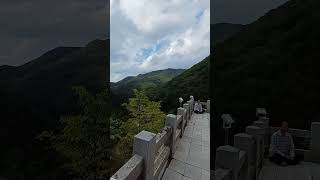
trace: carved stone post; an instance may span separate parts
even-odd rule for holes
[[[260,116],[259,121],[261,121],[265,122],[266,126],[266,133],[265,144],[268,146],[266,146],[269,150],[270,142],[271,135],[270,130],[270,126],[269,122],[270,122],[269,118],[265,117],[261,117]]]
[[[266,152],[268,152],[268,147],[269,147],[267,143],[267,140],[265,140],[270,138],[266,135],[268,134],[267,131],[268,126],[267,125],[264,121],[254,121],[254,126],[260,127],[260,128],[264,129],[265,133],[264,131],[264,138],[263,136],[264,141],[264,145],[263,152],[264,157],[268,157],[266,156]]]
[[[220,169],[216,169],[214,174],[213,175],[213,180],[231,180],[231,170],[227,169],[218,168]]]
[[[310,143],[311,148],[310,153],[309,151],[306,155],[306,160],[312,162],[316,163],[320,163],[320,129],[320,122],[313,122],[311,125],[311,145]]]
[[[225,169],[230,169],[232,173],[231,178],[233,180],[241,180],[245,178],[241,178],[242,170],[244,164],[246,160],[245,152],[240,150],[240,149],[227,145],[228,146],[220,146],[216,151],[216,158],[215,165],[216,169],[220,168]]]
[[[258,175],[262,166],[263,161],[264,157],[264,138],[265,130],[259,127],[255,126],[247,126],[246,129],[246,133],[249,133],[247,134],[252,135],[256,142],[256,178],[258,178]]]
[[[177,115],[181,115],[182,117],[182,124],[181,133],[183,136],[185,128],[187,122],[184,116],[184,112],[186,110],[183,108],[178,108],[177,111]]]
[[[166,126],[170,126],[172,129],[171,143],[170,146],[171,153],[170,153],[172,158],[173,157],[176,147],[176,140],[175,136],[176,138],[177,122],[176,124],[177,120],[177,119],[176,115],[170,114],[169,113],[166,117]]]
[[[190,99],[189,101],[187,101],[188,106],[189,104],[189,110],[190,118],[191,118],[193,111],[193,103]]]
[[[255,147],[256,147],[254,138],[250,135],[245,133],[237,133],[239,134],[234,135],[234,147],[235,147],[246,152],[248,160],[248,170],[246,179],[249,180],[254,180],[256,176],[255,170],[256,156],[256,151]]]
[[[143,156],[144,164],[143,179],[146,180],[155,180],[154,175],[154,164],[156,152],[156,134],[146,131],[142,131],[134,137],[133,152],[133,154],[136,154],[141,156],[142,158]]]
[[[187,113],[187,119],[188,121],[191,117],[190,110],[190,105],[185,103],[184,105],[183,103],[183,108],[186,109]]]

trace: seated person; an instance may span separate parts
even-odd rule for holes
[[[198,114],[204,113],[203,112],[202,103],[201,105],[200,100],[198,100],[195,104],[194,108],[194,112]]]
[[[294,165],[298,163],[295,156],[295,149],[292,137],[288,132],[288,124],[285,120],[284,122],[283,120],[281,128],[272,135],[271,140],[269,152],[269,156],[270,161],[280,165],[285,162],[286,164],[290,165]]]

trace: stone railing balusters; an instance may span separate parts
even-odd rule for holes
[[[207,113],[210,113],[210,100],[207,100]]]
[[[154,171],[154,164],[156,152],[155,146],[156,148],[156,134],[146,131],[142,131],[134,137],[133,152],[133,154],[136,154],[141,156],[142,157],[143,157],[144,166],[143,177],[145,179],[151,180],[155,180],[154,175],[153,177]]]
[[[260,171],[260,170],[262,167],[264,159],[264,138],[265,130],[262,128],[255,126],[248,126],[246,129],[246,133],[249,133],[247,134],[252,135],[256,142],[256,177],[257,179]]]
[[[134,137],[133,152],[132,158],[113,175],[109,180],[135,180],[141,178],[144,180],[155,180],[162,176],[169,159],[173,156],[176,150],[176,146],[178,135],[183,136],[185,128],[191,118],[193,112],[194,100],[190,100],[181,107],[177,109],[177,115],[171,114],[167,114],[165,121],[165,127],[157,134],[152,133],[147,131],[142,131]],[[207,103],[211,103],[208,100]]]
[[[187,122],[185,118],[184,119],[184,115],[185,109],[183,108],[178,108],[177,111],[177,115],[181,115],[182,117],[182,123],[181,134],[181,138],[184,133],[184,130]]]
[[[231,179],[234,180],[245,180],[246,176],[246,171],[243,171],[243,169],[246,169],[246,157],[245,152],[239,149],[232,146],[227,145],[225,146],[220,146],[216,151],[216,162],[215,167],[218,169],[230,169],[231,171]]]
[[[186,114],[187,117],[187,120],[190,120],[191,116],[190,111],[189,107],[190,109],[190,105],[186,103],[184,105],[183,103],[183,108],[186,109],[187,114],[186,112],[187,116]]]
[[[239,133],[235,135],[234,136],[234,147],[235,147],[246,152],[248,160],[248,164],[247,180],[254,180],[256,176],[255,169],[256,171],[256,150],[256,146],[254,138],[250,135],[245,133]]]
[[[177,121],[176,115],[170,114],[169,113],[166,117],[166,123],[165,121],[166,126],[170,126],[172,129],[171,141],[170,148],[171,156],[170,154],[171,158],[174,154],[176,147],[176,138],[175,140],[177,127],[176,119]]]

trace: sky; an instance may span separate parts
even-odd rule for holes
[[[118,27],[115,33],[121,42],[117,42],[114,47],[119,47],[129,52],[123,53],[117,52],[114,57],[115,62],[113,64],[114,71],[113,79],[120,79],[125,75],[120,71],[121,69],[128,70],[126,75],[133,75],[139,72],[146,72],[147,67],[153,67],[149,70],[156,69],[155,62],[159,62],[158,68],[166,61],[168,65],[171,64],[183,56],[176,54],[173,59],[163,58],[163,53],[158,52],[163,51],[169,42],[172,42],[171,46],[171,50],[180,45],[180,54],[187,53],[182,47],[181,44],[186,37],[202,36],[200,25],[195,25],[197,21],[203,22],[203,18],[206,14],[200,14],[201,10],[209,6],[209,0],[151,0],[154,4],[145,0],[120,0],[107,0],[0,0],[0,65],[21,65],[36,58],[48,51],[59,46],[84,46],[89,42],[95,39],[106,39],[109,35],[109,3],[113,2],[113,31]],[[211,23],[225,22],[246,24],[251,22],[264,14],[271,9],[276,7],[285,2],[286,0],[212,0],[210,5],[214,15],[211,19]],[[124,67],[119,61],[125,62],[126,54],[133,53],[137,53],[136,49],[129,49],[133,44],[142,45],[138,55],[141,62],[145,56],[149,57],[149,61],[145,61],[144,65],[139,67],[135,66],[125,69],[133,60],[132,55],[128,60]],[[191,62],[200,61],[201,57],[204,53],[201,53],[193,60],[181,60],[179,67],[190,67]],[[125,40],[120,37],[121,32],[132,38]],[[189,48],[197,46],[197,41],[191,46],[185,43],[184,47],[189,46]],[[160,62],[153,60],[157,58],[165,60]],[[147,36],[145,42],[142,42],[143,36]],[[144,6],[149,10],[144,10]],[[192,30],[187,32],[187,28]],[[176,37],[176,41],[172,40]],[[167,4],[171,2],[170,6]]]
[[[272,9],[279,7],[279,6],[288,1],[289,0],[211,0],[211,4],[210,4],[212,12],[213,12],[213,17],[211,18],[211,22],[212,24],[217,23],[223,23],[225,22],[237,24],[248,24],[256,20],[260,17],[262,16]]]
[[[0,0],[0,37],[1,41],[0,46],[0,65],[21,65],[41,55],[50,50],[59,46],[84,46],[91,41],[97,39],[106,39],[109,26],[108,15],[109,13],[107,0],[23,0]]]
[[[111,50],[110,62],[110,78],[111,82],[116,82],[128,76],[133,76],[157,70],[172,68],[179,68],[186,69],[199,62],[209,55],[210,51],[210,0],[141,0],[137,1],[127,0],[110,0],[110,46]]]

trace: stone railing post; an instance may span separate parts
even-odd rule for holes
[[[268,135],[268,131],[267,133],[268,128],[268,124],[267,126],[266,122],[262,121],[254,121],[253,125],[259,127],[265,131],[264,134],[263,141],[264,139],[264,145],[263,154],[265,158],[266,156],[266,152],[268,152],[268,147],[269,147],[268,145],[270,144],[267,143],[269,138]]]
[[[253,126],[247,126],[246,129],[246,133],[249,133],[247,134],[252,135],[255,140],[256,144],[256,168],[255,166],[256,172],[256,178],[258,178],[258,175],[262,166],[263,161],[264,157],[264,139],[265,129],[259,128],[261,127]]]
[[[143,180],[155,180],[154,177],[154,164],[156,153],[156,134],[146,131],[142,131],[134,137],[133,152],[133,154],[141,155],[139,156],[143,157],[144,165],[143,176]]]
[[[320,122],[313,122],[311,125],[311,138],[310,147],[311,151],[306,154],[306,160],[312,162],[316,163],[320,163],[320,129]]]
[[[266,126],[266,134],[265,143],[267,146],[267,148],[269,148],[271,135],[270,130],[270,126],[269,122],[270,122],[269,118],[265,117],[261,117],[260,116],[259,121],[261,121],[265,122]]]
[[[184,132],[186,124],[186,118],[185,120],[184,113],[185,109],[183,108],[178,108],[177,111],[177,115],[181,115],[182,117],[182,121],[181,136],[185,133]]]
[[[227,145],[225,146],[220,146],[216,151],[216,155],[215,168],[217,169],[221,168],[223,169],[227,169],[231,170],[232,176],[231,174],[231,179],[234,180],[243,180],[246,178],[241,178],[241,174],[245,172],[241,172],[243,164],[245,161],[245,152],[240,150],[240,149]]]
[[[220,169],[216,169],[213,175],[213,180],[231,180],[231,170],[227,169],[223,169],[219,168]]]
[[[210,113],[210,100],[207,100],[207,112]]]
[[[255,170],[256,156],[256,151],[255,147],[256,147],[254,138],[250,135],[245,133],[239,133],[235,135],[234,136],[234,147],[235,147],[246,152],[248,160],[248,170],[246,179],[249,180],[254,180],[256,176]]]
[[[183,108],[186,109],[187,113],[187,119],[188,121],[191,117],[190,110],[190,105],[185,103],[184,105],[183,103]]]
[[[191,118],[193,111],[193,104],[192,100],[188,100],[190,101],[187,101],[187,103],[189,106],[189,110],[190,118]]]
[[[171,143],[169,144],[171,152],[171,156],[172,158],[176,149],[176,141],[175,136],[176,138],[177,122],[176,124],[177,120],[177,119],[176,115],[170,114],[169,113],[166,117],[166,123],[165,121],[166,126],[170,126],[172,129],[171,141],[170,141]]]

